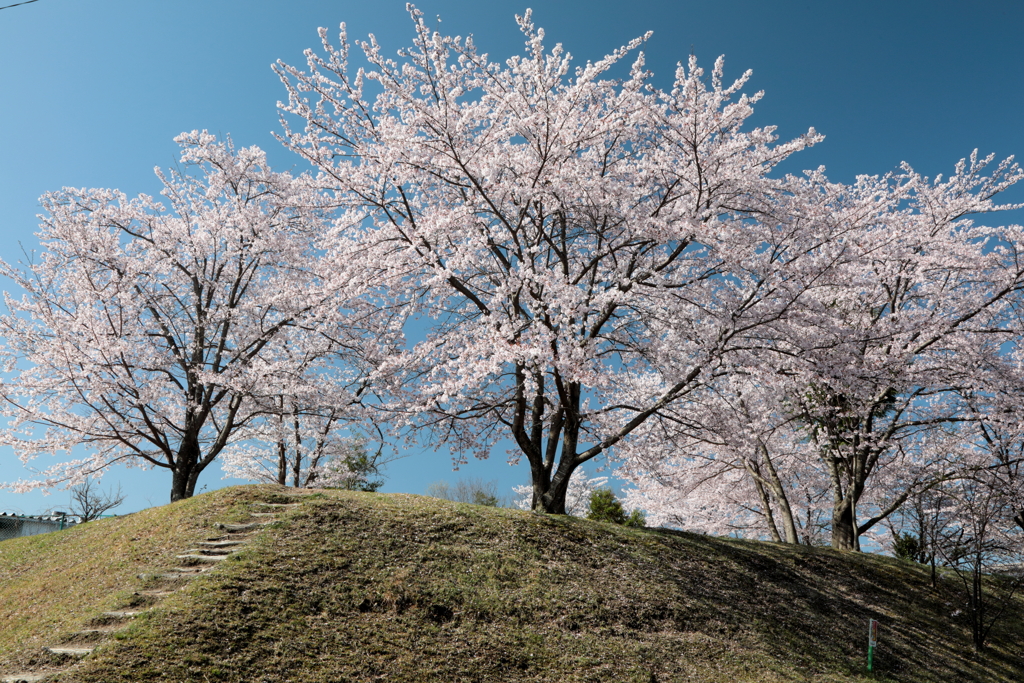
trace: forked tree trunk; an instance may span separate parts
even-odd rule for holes
[[[769,475],[769,488],[778,507],[778,513],[781,517],[782,525],[785,537],[785,544],[800,544],[794,515],[784,486],[770,457],[765,456]]]
[[[533,491],[532,510],[552,514],[566,514],[565,504],[571,472],[566,476],[559,477],[558,471],[553,478],[541,462],[537,468],[531,461],[531,472]]]
[[[772,507],[772,500],[779,506],[777,512],[781,520],[782,529],[785,536],[784,542],[788,544],[799,544],[799,537],[797,531],[795,519],[783,484],[778,474],[767,448],[761,443],[759,448],[768,476],[763,475],[757,462],[749,459],[744,459],[744,466],[754,483],[765,511],[765,517],[774,542],[783,542],[776,518],[776,512]]]
[[[170,500],[174,502],[193,496],[197,479],[203,468],[199,463],[200,459],[200,446],[196,435],[186,434],[181,443],[178,452],[172,471],[172,486]]]
[[[763,484],[758,480],[754,478],[754,485],[760,499],[766,522],[769,531],[773,542],[781,543],[782,539],[777,527],[769,496]]]

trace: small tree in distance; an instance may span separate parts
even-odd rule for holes
[[[245,434],[246,442],[229,448],[223,457],[223,468],[227,476],[300,488],[339,488],[344,490],[375,491],[383,485],[384,479],[377,479],[390,459],[385,457],[383,444],[373,452],[367,449],[367,440],[361,436],[343,436],[330,411],[326,414],[291,414],[286,421],[275,415]]]
[[[903,532],[893,537],[892,546],[893,553],[897,558],[924,564],[928,563],[928,554],[919,537],[909,533]]]
[[[426,495],[456,502],[496,507],[502,507],[504,502],[497,494],[497,481],[484,481],[478,478],[461,479],[453,485],[443,480],[431,484],[427,487]]]
[[[325,485],[353,491],[375,492],[384,484],[384,480],[371,478],[381,474],[382,464],[380,460],[381,451],[372,454],[367,450],[365,441],[355,439],[341,458],[327,468],[328,474],[325,480],[330,483]]]
[[[610,488],[601,488],[592,492],[589,502],[589,510],[586,519],[609,522],[630,527],[640,528],[646,526],[646,519],[644,513],[638,509],[633,510],[627,515],[624,510],[621,503]]]
[[[114,490],[101,490],[92,479],[88,478],[83,482],[75,486],[71,490],[70,516],[77,517],[84,523],[98,518],[108,511],[117,507],[123,502],[124,496],[120,485]]]
[[[952,569],[959,585],[963,608],[955,611],[964,614],[971,627],[972,639],[976,651],[984,651],[991,630],[1006,611],[1016,593],[1024,583],[1024,540],[1021,536],[1021,530],[1012,519],[1015,512],[1001,471],[989,470],[955,482],[951,489],[956,504],[956,514],[949,525],[940,530],[933,550],[941,557],[944,565]]]

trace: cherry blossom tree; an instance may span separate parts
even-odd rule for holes
[[[344,434],[337,409],[328,409],[322,412],[304,410],[280,396],[274,410],[239,436],[237,441],[226,449],[222,457],[222,466],[226,476],[304,488],[335,486],[346,488],[349,482],[355,483],[364,473],[355,472],[346,464],[366,457],[365,440]]]
[[[16,490],[74,484],[119,462],[170,470],[172,501],[192,496],[199,476],[249,424],[266,414],[266,401],[255,399],[270,394],[298,395],[304,361],[294,357],[301,331],[302,356],[321,357],[337,342],[311,329],[333,330],[341,314],[335,298],[336,286],[315,271],[325,215],[309,179],[271,171],[261,149],[235,149],[203,131],[177,137],[182,147],[182,168],[161,177],[165,204],[145,195],[131,200],[115,190],[66,189],[43,196],[42,253],[22,267],[4,263],[0,268],[25,293],[20,297],[6,294],[7,313],[0,317],[4,379],[0,389],[8,424],[0,433],[3,444],[12,446],[26,464],[39,455],[85,450],[87,454],[43,468],[35,478],[11,484]],[[345,372],[337,372],[336,393],[345,392]]]
[[[428,328],[425,338],[377,365],[378,388],[409,427],[430,431],[436,444],[484,457],[502,437],[514,441],[513,462],[524,455],[531,465],[532,508],[562,514],[571,476],[581,465],[613,449],[643,424],[727,372],[731,357],[758,345],[838,257],[825,248],[835,237],[792,214],[784,182],[767,177],[778,162],[821,138],[813,131],[780,145],[772,128],[743,128],[761,94],[740,94],[751,73],[727,84],[721,58],[708,76],[691,56],[667,92],[651,87],[641,52],[623,81],[612,80],[608,72],[644,42],[642,38],[576,70],[560,44],[547,52],[529,13],[517,19],[526,39],[526,53],[499,64],[477,50],[472,40],[433,33],[413,8],[414,47],[400,53],[401,63],[384,57],[374,38],[360,45],[370,67],[352,69],[344,26],[336,48],[322,28],[323,55],[307,50],[306,71],[278,62],[277,69],[289,92],[283,105],[284,143],[321,170],[320,180],[341,208],[335,250],[339,269],[359,263],[364,302],[373,299]]]
[[[771,529],[773,507],[784,517],[787,541],[794,536],[784,486],[773,463],[802,449],[801,464],[788,467],[788,478],[811,471],[808,461],[816,459],[831,500],[829,530],[834,548],[859,549],[859,538],[901,507],[911,495],[986,465],[969,458],[978,434],[973,425],[991,411],[965,400],[964,390],[984,396],[1004,395],[1020,383],[1017,360],[1006,349],[1020,338],[1021,293],[1024,282],[1021,226],[991,227],[975,224],[967,216],[1018,207],[994,204],[993,197],[1023,177],[1019,168],[1008,159],[987,172],[992,160],[974,156],[960,162],[951,178],[928,181],[908,167],[883,177],[861,177],[852,187],[829,183],[819,171],[787,182],[794,215],[805,221],[843,227],[844,235],[833,247],[844,251],[830,278],[803,293],[800,306],[776,325],[771,354],[759,356],[761,364],[738,368],[729,393],[719,392],[679,412],[653,436],[684,449],[685,459],[660,458],[684,487],[699,481],[706,491],[710,474],[739,476],[740,468],[750,476],[749,486],[733,489],[734,504],[718,514],[721,520],[755,509]],[[668,475],[658,467],[658,444],[645,444],[628,455],[638,461],[627,470],[638,485],[637,495],[669,506],[653,516],[671,514],[686,520],[685,507],[711,509],[700,495],[682,506],[662,489]],[[797,431],[805,446],[773,443],[781,427]],[[703,471],[681,472],[681,464],[705,457]],[[811,501],[822,497],[810,489],[803,494]],[[713,460],[700,455],[713,448]]]
[[[1013,518],[1016,511],[1013,497],[1007,495],[1006,468],[998,467],[978,471],[953,483],[946,490],[951,506],[950,520],[938,529],[931,549],[956,576],[963,600],[956,613],[963,613],[970,625],[975,649],[980,652],[984,649],[990,633],[1024,582],[1024,540],[1021,529]],[[989,577],[996,572],[999,577]]]
[[[969,216],[1020,207],[996,204],[992,198],[1024,176],[1018,166],[1008,159],[990,170],[993,158],[979,159],[976,153],[958,163],[951,177],[929,181],[905,165],[901,172],[879,177],[862,177],[850,188],[815,180],[816,191],[803,202],[808,209],[858,227],[849,240],[856,255],[842,266],[843,275],[835,284],[810,291],[820,313],[792,341],[799,349],[806,391],[793,399],[794,408],[803,418],[829,476],[832,499],[832,545],[840,549],[857,549],[859,536],[896,510],[915,489],[952,476],[944,460],[958,439],[974,432],[952,428],[976,416],[960,397],[962,387],[991,392],[999,388],[997,369],[1008,363],[1002,346],[1020,337],[1019,312],[1024,281],[1024,235],[1020,226],[994,227],[976,224]],[[888,469],[886,488],[893,493],[885,505],[859,520],[858,505],[871,480]]]
[[[908,506],[893,517],[893,537],[902,538],[915,553],[910,558],[931,565],[933,587],[937,580],[936,565],[950,569],[945,574],[960,591],[962,600],[954,603],[953,617],[962,616],[970,624],[975,650],[983,651],[989,634],[1024,581],[1024,444],[1020,417],[1019,380],[1004,385],[1005,393],[995,392],[982,395],[975,390],[967,391],[964,399],[979,418],[963,426],[974,438],[964,439],[960,451],[951,456],[961,463],[956,477],[913,495]],[[1019,367],[1019,350],[1005,354]]]
[[[964,393],[964,401],[978,417],[976,446],[983,454],[988,483],[996,486],[1012,521],[1024,534],[1024,399],[1024,378],[1020,375],[1024,367],[1024,337],[1017,337],[1012,343],[1013,349],[1002,356],[1006,362],[996,367],[998,381],[992,380],[988,385],[998,385],[999,391],[983,394],[975,390]],[[1024,310],[1017,310],[1017,316],[1024,316]]]
[[[679,527],[706,533],[735,534],[790,543],[817,541],[821,519],[818,510],[828,482],[798,422],[782,409],[778,397],[794,386],[789,378],[776,374],[770,366],[743,371],[737,371],[661,418],[650,422],[616,453],[621,465],[616,473],[635,485],[626,491],[626,504],[647,510],[652,524]]]
[[[386,462],[383,445],[385,435],[379,425],[375,425],[361,399],[367,395],[366,368],[344,351],[350,335],[366,334],[354,316],[342,316],[346,325],[326,324],[324,320],[306,321],[304,327],[292,326],[277,337],[271,345],[284,357],[274,373],[265,373],[263,383],[251,393],[251,400],[260,404],[262,413],[238,430],[235,442],[226,449],[222,457],[223,469],[227,476],[305,488],[326,486],[353,489],[378,487],[384,482],[370,479]],[[368,451],[366,433],[373,433],[382,446],[373,453]]]

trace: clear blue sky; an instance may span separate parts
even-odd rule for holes
[[[788,161],[786,172],[826,165],[831,178],[849,182],[857,174],[885,173],[904,160],[926,174],[946,173],[973,149],[1024,158],[1024,2],[928,0],[834,2],[739,0],[585,0],[423,0],[417,5],[448,34],[473,34],[480,49],[501,60],[521,49],[522,41],[512,16],[530,5],[550,44],[561,41],[578,60],[596,59],[648,29],[655,33],[645,48],[658,85],[667,86],[677,63],[693,51],[706,67],[724,53],[727,78],[754,69],[749,91],[767,91],[753,122],[777,125],[784,139],[814,127],[827,136],[824,143]],[[275,103],[285,95],[269,65],[278,58],[302,65],[302,50],[319,45],[315,28],[348,22],[350,38],[361,39],[372,32],[390,53],[410,42],[411,28],[402,0],[149,0],[40,0],[0,11],[0,258],[14,262],[34,246],[38,195],[63,186],[116,187],[129,194],[159,191],[151,169],[175,162],[174,135],[197,127],[231,135],[238,145],[262,145],[280,169],[297,163],[270,135],[278,128]],[[503,452],[452,474],[448,455],[423,452],[393,464],[385,490],[419,493],[432,481],[467,476],[499,480],[502,492],[527,479],[526,467],[508,468]],[[122,513],[168,500],[168,473],[115,470],[103,482],[122,481],[129,498]],[[0,509],[31,513],[63,505],[68,494],[18,496],[0,491]],[[0,481],[17,479],[26,473],[10,451],[0,450]],[[204,473],[199,488],[226,484],[217,468]],[[1024,202],[1024,188],[1015,188],[1006,199]]]

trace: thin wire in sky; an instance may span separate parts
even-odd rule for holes
[[[24,2],[22,2],[2,7],[0,7],[0,10],[6,9],[19,6],[21,5],[28,4],[39,1],[37,0],[27,0]]]

